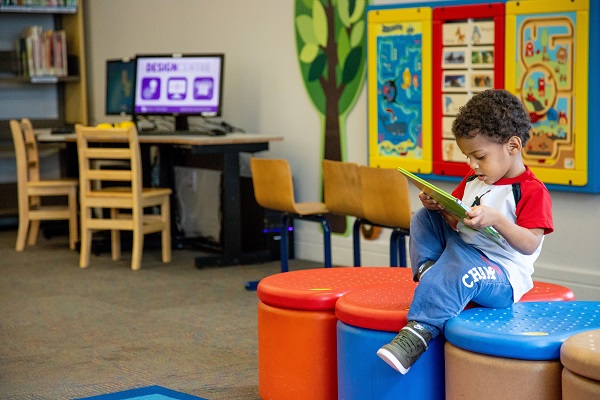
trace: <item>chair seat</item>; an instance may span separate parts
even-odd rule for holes
[[[303,202],[301,203],[296,203],[295,206],[297,214],[302,215],[307,215],[324,214],[328,212],[328,210],[324,203],[316,202]]]

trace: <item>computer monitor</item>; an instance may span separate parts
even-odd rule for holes
[[[111,59],[106,61],[106,98],[105,111],[106,115],[132,115],[133,111],[133,103],[135,64],[133,59],[126,58],[124,59]]]
[[[175,117],[175,131],[189,130],[187,117],[194,116],[212,117],[222,115],[222,101],[224,58],[224,54],[172,54],[168,55],[136,55],[134,109],[134,115],[170,115]]]

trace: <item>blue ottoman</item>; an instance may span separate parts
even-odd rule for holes
[[[338,400],[386,400],[398,399],[443,400],[445,395],[444,386],[444,339],[442,335],[431,341],[427,350],[404,376],[390,367],[376,355],[377,350],[383,345],[391,341],[407,322],[406,318],[416,285],[413,281],[400,283],[390,283],[357,289],[340,297],[335,307],[337,319],[338,393]]]
[[[564,302],[540,302],[518,303],[505,309],[477,308],[466,310],[445,325],[446,399],[477,400],[532,399],[561,400],[561,376],[560,349],[563,342],[572,335],[600,327],[600,302],[568,301]]]

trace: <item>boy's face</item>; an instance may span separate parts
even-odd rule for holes
[[[520,157],[521,145],[520,139],[514,136],[507,143],[501,144],[496,143],[481,134],[478,134],[471,138],[460,137],[456,139],[458,145],[462,152],[467,158],[467,162],[476,174],[478,179],[488,184],[493,184],[502,178],[511,178],[519,175],[526,170]]]

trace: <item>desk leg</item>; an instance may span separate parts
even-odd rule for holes
[[[206,256],[196,258],[195,263],[198,268],[213,265],[235,265],[241,262],[241,227],[240,197],[239,152],[223,152],[223,181],[222,204],[223,210],[222,233],[221,233],[223,249],[223,254],[215,256]]]
[[[183,248],[184,233],[180,229],[181,213],[179,207],[179,203],[175,186],[175,180],[173,154],[172,146],[168,145],[159,145],[159,179],[161,187],[167,187],[172,189],[172,194],[170,197],[171,221],[172,244],[174,248],[179,249]],[[148,178],[151,182],[151,172],[152,166],[148,156],[149,162],[144,165],[148,165]],[[149,150],[146,154],[149,155]]]

